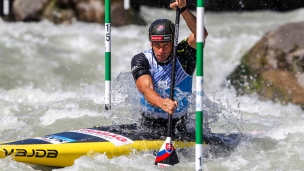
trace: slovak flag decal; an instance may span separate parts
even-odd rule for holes
[[[173,144],[171,140],[171,137],[167,137],[167,138],[164,144],[163,144],[156,157],[156,162],[159,162],[168,158],[169,158],[170,154],[172,153],[174,149]]]
[[[166,148],[165,149],[167,153],[171,154],[174,149],[172,142],[168,143],[166,143]]]
[[[156,165],[162,168],[170,166],[174,166],[172,165],[179,163],[178,157],[173,145],[171,137],[167,137],[156,156],[155,165]]]

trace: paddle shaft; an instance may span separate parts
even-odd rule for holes
[[[172,68],[171,80],[170,91],[170,99],[173,100],[174,100],[174,96],[175,78],[176,67],[177,49],[178,42],[179,28],[180,14],[180,10],[177,6],[176,12],[175,27],[174,42],[173,51]],[[168,114],[168,130],[167,135],[168,137],[172,137],[172,115],[170,114]]]
[[[179,163],[178,157],[176,152],[173,146],[172,139],[172,115],[168,113],[168,128],[167,137],[164,143],[159,151],[156,156],[155,165],[156,165],[162,168],[170,166],[172,166],[175,164]],[[174,94],[176,65],[178,38],[179,28],[180,10],[177,6],[176,13],[175,29],[174,40],[173,52],[172,67],[171,79],[170,92],[170,99],[174,101]]]

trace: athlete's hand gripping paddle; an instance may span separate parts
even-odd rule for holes
[[[165,167],[172,166],[175,164],[179,163],[178,157],[173,145],[172,140],[172,115],[168,113],[168,120],[167,137],[164,143],[157,154],[155,162],[155,166],[156,165],[160,167]],[[171,79],[170,92],[170,99],[174,101],[174,97],[175,77],[177,49],[178,42],[179,26],[180,14],[180,10],[177,6],[176,13],[175,28],[174,45],[173,50],[172,69]]]

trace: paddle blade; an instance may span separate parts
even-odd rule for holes
[[[178,157],[173,145],[171,137],[167,137],[166,140],[157,154],[155,162],[155,166],[156,165],[162,168],[170,166],[174,166],[172,165],[179,163]]]

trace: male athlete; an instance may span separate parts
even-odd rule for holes
[[[187,110],[190,102],[187,99],[192,92],[192,77],[194,73],[196,65],[196,18],[186,7],[186,0],[176,0],[170,4],[170,8],[176,10],[176,8],[180,8],[181,15],[191,32],[189,36],[181,41],[178,45],[176,67],[175,81],[174,100],[169,99],[170,89],[173,52],[175,26],[173,22],[167,19],[157,19],[149,26],[149,38],[152,48],[136,55],[132,58],[131,65],[132,72],[137,88],[142,94],[141,105],[143,106],[142,113],[142,126],[151,130],[166,130],[168,121],[168,113],[172,114],[174,134],[176,130],[180,132],[186,131],[186,120]],[[205,28],[204,32],[205,40],[208,34]]]

